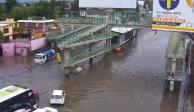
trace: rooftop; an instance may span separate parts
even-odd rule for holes
[[[50,19],[48,20],[19,20],[16,22],[23,23],[47,23],[54,22],[54,19]]]
[[[131,28],[121,27],[113,27],[111,30],[111,31],[119,33],[125,33],[134,29],[135,28]]]
[[[4,27],[9,25],[9,24],[2,22],[0,22],[0,27]]]
[[[0,89],[0,103],[6,100],[19,94],[25,91],[26,91],[26,89],[21,87],[15,86],[10,86],[6,87],[2,89]]]

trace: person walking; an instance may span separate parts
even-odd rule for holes
[[[56,59],[59,65],[61,62],[61,57],[59,53],[56,54]]]

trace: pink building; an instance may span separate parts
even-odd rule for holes
[[[3,52],[3,56],[13,56],[17,55],[22,56],[26,56],[32,51],[34,51],[38,49],[42,48],[46,46],[46,37],[38,39],[35,39],[30,41],[26,39],[15,40],[11,43],[3,43],[2,46]]]
[[[14,56],[15,54],[15,50],[14,43],[3,43],[2,46],[3,52],[3,56]]]
[[[28,42],[23,42],[17,41],[19,42],[14,42],[15,46],[15,55],[26,56],[27,56],[30,49],[30,43]]]

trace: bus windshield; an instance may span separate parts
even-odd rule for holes
[[[30,111],[34,109],[35,106],[36,108],[37,102],[36,97],[34,95],[32,90],[30,89],[17,86],[8,86],[8,87],[1,89],[0,90],[0,112],[14,112],[21,109],[27,110],[31,110]]]

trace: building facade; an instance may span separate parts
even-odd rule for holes
[[[54,19],[49,19],[51,20],[18,20],[17,22],[19,26],[25,28],[27,30],[41,29],[45,31],[46,31],[48,27],[52,26],[54,23]]]
[[[5,37],[6,40],[4,41],[9,41],[13,40],[13,30],[16,26],[16,23],[13,18],[7,18],[6,21],[0,21],[0,30],[6,38]]]
[[[4,23],[0,22],[0,30],[3,34],[5,38],[5,41],[13,40],[13,28],[11,24]]]

